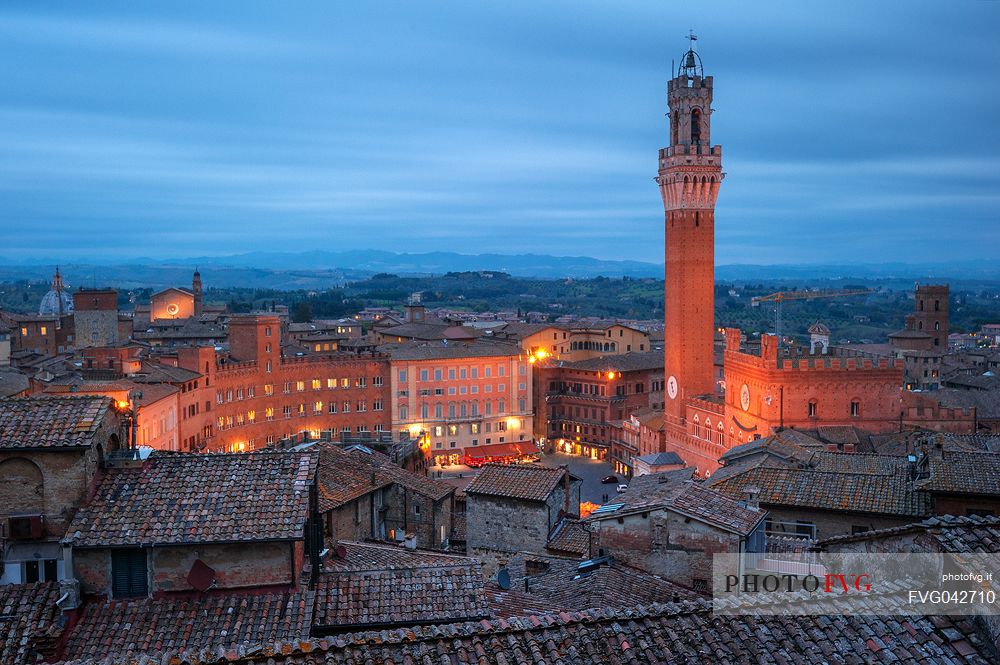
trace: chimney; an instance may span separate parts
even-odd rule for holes
[[[415,550],[417,546],[417,542],[415,534],[411,532],[406,532],[404,540],[404,547],[409,550]]]
[[[749,485],[743,488],[744,500],[747,508],[754,510],[759,510],[759,498],[760,490],[757,486]]]

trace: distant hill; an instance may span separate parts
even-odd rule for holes
[[[469,255],[450,252],[401,254],[378,250],[327,251],[315,250],[306,252],[256,252],[227,256],[206,256],[166,260],[144,258],[122,261],[111,258],[72,262],[52,260],[24,262],[0,260],[0,282],[20,279],[47,280],[51,277],[53,264],[59,263],[70,286],[108,285],[124,288],[153,287],[188,284],[194,267],[199,267],[206,285],[223,288],[234,287],[265,288],[285,290],[332,288],[382,272],[411,277],[480,270],[502,271],[518,277],[583,279],[601,276],[663,279],[663,265],[646,262],[529,254],[510,255],[492,254]],[[986,261],[925,264],[733,265],[716,266],[716,278],[723,282],[804,282],[808,280],[889,280],[903,284],[916,281],[985,282],[1000,280],[1000,264]]]

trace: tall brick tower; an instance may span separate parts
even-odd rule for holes
[[[665,373],[667,381],[665,412],[667,423],[677,425],[683,420],[685,401],[695,395],[714,393],[713,364],[714,315],[714,209],[722,177],[721,146],[712,146],[710,140],[713,87],[713,78],[704,76],[701,59],[695,51],[693,35],[690,46],[667,89],[670,124],[670,146],[659,151],[658,183],[665,207]]]

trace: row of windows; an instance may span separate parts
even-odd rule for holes
[[[283,385],[283,391],[286,395],[292,392],[305,392],[308,386],[311,390],[331,389],[348,389],[352,387],[359,388],[365,388],[369,385],[367,377],[359,377],[353,380],[347,377],[322,379],[315,378],[308,382],[303,380],[293,382],[287,380]],[[255,398],[255,385],[233,389],[231,388],[224,391],[217,391],[216,400],[218,404],[246,399]],[[274,394],[274,384],[263,384],[264,396],[270,396]],[[372,377],[372,386],[379,387],[384,385],[382,376]]]
[[[479,367],[463,368],[448,368],[447,373],[447,380],[480,379]],[[438,381],[445,380],[445,368],[435,368],[433,369],[419,369],[417,377],[419,382]],[[408,379],[407,370],[402,369],[398,371],[399,383],[406,383]],[[485,366],[482,378],[493,378],[493,366]],[[506,369],[504,365],[497,365],[495,376],[504,378]],[[518,375],[527,376],[527,365],[521,362],[518,366]]]
[[[458,404],[448,403],[447,408],[448,418],[467,417],[475,417],[479,415],[479,402],[473,402],[467,403],[463,402]],[[493,415],[493,403],[490,399],[483,402],[483,415],[488,416]],[[444,418],[444,404],[434,404],[433,408],[434,418]],[[425,420],[431,417],[430,405],[424,404],[420,406],[420,417]],[[506,401],[501,399],[496,401],[496,414],[501,415],[506,414]],[[399,408],[399,419],[406,421],[409,416],[409,407],[402,404]],[[523,398],[518,400],[518,412],[524,412],[527,408],[527,400]]]
[[[331,414],[356,412],[363,413],[368,411],[369,406],[367,400],[359,400],[355,402],[346,400],[340,403],[333,401],[325,404],[321,401],[316,401],[311,404],[301,403],[294,405],[286,405],[282,407],[282,416],[287,419],[295,415],[303,417],[309,413],[316,415],[326,413]],[[258,421],[258,410],[249,410],[234,415],[217,417],[217,425],[220,430],[230,429],[235,426],[251,425]],[[267,407],[262,410],[264,421],[273,421],[275,416],[275,407]],[[385,409],[382,400],[374,400],[371,404],[371,411],[381,412]]]

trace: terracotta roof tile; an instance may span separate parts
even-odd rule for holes
[[[0,585],[0,663],[9,665],[38,662],[55,654],[55,649],[61,630],[58,620],[61,613],[55,604],[60,595],[58,584],[54,582],[42,582],[32,584]]]
[[[124,601],[94,602],[85,605],[80,620],[73,628],[65,644],[63,655],[65,659],[98,658],[121,652],[175,651],[213,647],[230,649],[238,645],[306,640],[310,637],[314,597],[313,592],[268,592],[215,594],[191,597],[159,597]]]
[[[930,514],[932,508],[931,495],[914,488],[910,480],[906,459],[854,453],[818,453],[816,467],[802,468],[766,466],[737,467],[720,479],[714,475],[706,482],[709,486],[734,498],[743,499],[745,488],[754,487],[758,490],[760,503],[766,505],[794,506],[830,510],[905,516],[924,516]]]
[[[1000,517],[992,516],[936,516],[923,521],[907,525],[833,537],[819,541],[817,545],[822,548],[843,543],[876,540],[912,534],[926,534],[920,540],[930,553],[1000,553]]]
[[[474,560],[467,557],[420,549],[410,550],[401,545],[380,543],[345,541],[338,541],[337,545],[344,548],[344,558],[337,558],[333,552],[323,561],[324,570],[366,570],[408,568],[424,566],[448,566],[473,564]]]
[[[580,556],[589,556],[591,541],[589,532],[585,529],[580,520],[566,515],[560,521],[555,528],[546,545],[546,549],[554,552],[572,554]]]
[[[386,456],[377,452],[368,453],[357,450],[345,450],[331,443],[320,443],[313,447],[319,452],[319,510],[324,512],[334,509],[378,489],[395,483],[436,501],[442,500],[454,492],[453,486],[404,469],[396,465]]]
[[[714,616],[708,601],[611,609],[607,608],[542,615],[354,633],[307,642],[266,645],[238,652],[204,651],[173,657],[166,655],[140,658],[128,653],[98,662],[102,665],[195,662],[205,665],[264,663],[279,665],[382,663],[386,665],[409,663],[440,663],[488,665],[522,663],[572,665],[597,663],[664,664],[710,663],[756,663],[760,665],[809,665],[825,662],[854,663],[891,662],[907,665],[938,663],[985,665],[994,661],[992,650],[978,633],[973,618],[858,616],[823,616],[801,617]]]
[[[700,595],[681,585],[626,565],[608,557],[585,561],[578,559],[521,552],[512,556],[505,566],[510,574],[512,588],[560,607],[581,609],[588,608],[620,608],[656,602],[673,602],[698,599]]]
[[[544,501],[559,484],[567,473],[566,469],[524,465],[485,464],[465,489],[466,496],[470,496],[478,494],[513,498],[531,501]]]
[[[958,453],[944,453],[942,458],[931,456],[928,460],[929,477],[917,482],[918,487],[929,492],[952,494],[990,495],[995,496],[1000,495],[1000,453],[962,451]]]
[[[0,399],[0,449],[23,448],[49,448],[88,447],[94,443],[94,438],[111,406],[110,398],[99,396],[83,396],[79,397],[44,397]]]
[[[675,511],[727,531],[747,535],[765,518],[765,511],[747,507],[737,498],[690,480],[692,469],[687,468],[653,474],[647,474],[634,477],[625,492],[617,496],[602,508],[592,513],[588,519],[606,519],[628,513],[662,508]]]
[[[78,512],[68,530],[64,541],[79,547],[145,546],[172,543],[195,543],[266,541],[302,538],[309,510],[309,488],[316,474],[316,455],[306,452],[255,452],[238,454],[154,454],[139,467],[111,470],[101,482],[91,503]]]
[[[469,561],[461,564],[366,570],[348,570],[325,572],[321,574],[316,586],[316,606],[315,625],[320,632],[358,629],[367,626],[401,626],[422,623],[445,623],[470,620],[489,616],[479,562]]]

